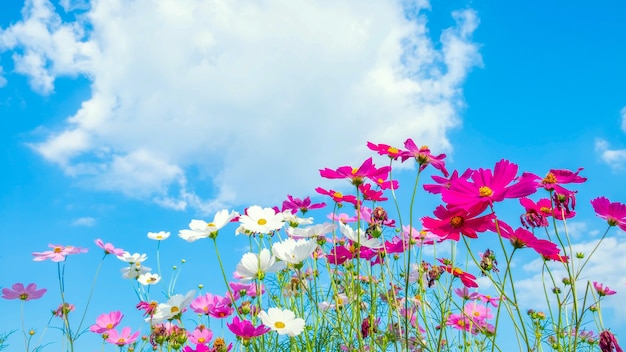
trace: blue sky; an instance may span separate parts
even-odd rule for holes
[[[286,194],[315,196],[314,187],[339,185],[319,179],[319,168],[359,163],[370,154],[365,147],[367,141],[400,145],[407,137],[448,155],[448,169],[490,167],[503,157],[518,163],[521,169],[542,175],[550,168],[578,169],[590,180],[579,190],[577,221],[570,227],[582,249],[589,248],[605,224],[594,217],[588,200],[603,195],[614,201],[626,202],[626,96],[622,88],[626,81],[625,6],[616,1],[590,5],[581,1],[558,2],[428,1],[334,2],[269,1],[265,2],[173,1],[91,1],[4,0],[0,18],[0,162],[4,171],[0,188],[0,228],[4,250],[0,255],[0,264],[5,268],[0,285],[6,287],[15,282],[35,282],[50,289],[48,301],[29,302],[28,309],[45,311],[55,305],[56,265],[32,262],[30,252],[45,250],[49,242],[89,247],[91,252],[68,262],[68,277],[78,293],[88,285],[101,255],[93,243],[97,237],[133,252],[154,253],[157,244],[145,238],[148,231],[170,231],[174,235],[162,245],[163,266],[176,265],[181,258],[187,259],[180,283],[181,290],[216,281],[212,246],[191,246],[175,236],[194,218],[212,218],[214,212],[225,207],[241,211],[248,205],[279,206]],[[626,285],[625,234],[613,230],[601,256],[589,271],[618,291]],[[122,263],[107,257],[94,300],[101,302],[89,312],[88,319],[124,300],[132,304],[132,290],[118,273]],[[223,232],[220,240],[233,270],[244,245]],[[615,331],[626,337],[624,313],[609,318]],[[1,302],[4,309],[17,314],[17,303]],[[117,287],[111,295],[101,292],[106,287]],[[5,320],[0,331],[11,329]],[[532,283],[533,271],[524,273]]]

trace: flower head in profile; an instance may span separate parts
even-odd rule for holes
[[[597,292],[600,297],[604,296],[616,294],[616,291],[612,290],[608,287],[603,285],[603,284],[597,282],[593,282],[593,286],[594,288]]]
[[[427,146],[417,147],[413,140],[409,138],[406,140],[404,145],[407,150],[402,152],[401,157],[403,162],[410,158],[415,158],[415,159],[419,166],[420,171],[424,170],[428,165],[431,165],[438,170],[442,172],[446,178],[449,174],[445,166],[444,160],[446,156],[445,154],[442,154],[435,156],[431,154],[430,150]]]
[[[284,216],[282,212],[278,212],[272,208],[263,208],[256,205],[248,208],[245,214],[239,217],[239,221],[243,229],[252,233],[268,234],[273,232],[282,228],[284,224]]]
[[[47,290],[44,288],[37,290],[36,284],[32,283],[28,284],[25,288],[22,283],[14,283],[11,289],[7,288],[2,288],[2,298],[7,299],[19,299],[25,301],[41,298]]]
[[[303,318],[296,318],[294,312],[288,309],[270,308],[266,311],[261,311],[258,315],[264,325],[275,331],[280,335],[287,335],[291,337],[297,336],[304,330],[305,322]]]
[[[141,263],[148,259],[147,254],[141,254],[137,253],[131,254],[126,251],[116,257],[122,261],[130,264]]]
[[[385,155],[394,160],[396,160],[401,156],[404,151],[398,149],[398,148],[385,144],[375,144],[371,142],[367,141],[367,147],[371,150],[376,152],[380,155]]]
[[[597,216],[608,221],[609,226],[617,226],[624,231],[626,231],[626,205],[621,203],[615,202],[610,202],[607,198],[603,197],[599,197],[592,200],[591,203],[595,212]]]
[[[123,254],[124,250],[120,248],[116,248],[113,244],[109,243],[105,243],[100,239],[96,239],[95,241],[96,245],[105,251],[105,255],[112,254],[118,256]]]
[[[95,324],[89,327],[89,330],[95,333],[101,334],[107,332],[112,329],[116,328],[120,323],[124,315],[119,311],[114,311],[109,313],[104,313],[98,316]]]
[[[358,202],[356,196],[352,195],[345,195],[341,192],[333,190],[327,190],[320,187],[317,187],[315,190],[317,193],[330,196],[333,200],[335,202],[338,204],[342,204],[343,202],[347,202],[356,206]]]
[[[124,327],[120,333],[114,329],[108,331],[108,335],[106,341],[112,344],[119,346],[130,345],[136,341],[141,331],[137,331],[131,334],[131,327]]]
[[[159,241],[164,240],[170,237],[170,232],[160,231],[158,232],[149,232],[147,233],[147,237],[150,239]]]
[[[229,330],[238,337],[245,341],[246,341],[264,334],[272,330],[268,327],[262,326],[255,327],[250,321],[246,320],[240,320],[239,317],[235,316],[232,322],[226,324]]]
[[[66,319],[69,313],[75,310],[75,304],[67,303],[68,302],[60,304],[57,308],[57,309],[52,311],[52,314],[60,318]]]
[[[360,167],[356,168],[349,166],[342,166],[334,170],[327,168],[320,170],[320,175],[325,178],[332,179],[346,179],[353,185],[358,186],[362,184],[366,178],[373,180],[377,179],[384,175],[388,174],[390,170],[389,166],[378,168],[376,168],[371,157],[364,161]]]
[[[84,253],[88,251],[86,248],[82,248],[71,246],[65,246],[59,245],[49,244],[48,248],[52,248],[52,251],[36,252],[31,253],[34,255],[33,261],[43,261],[49,259],[54,262],[60,262],[65,260],[67,255],[77,254],[80,253]]]
[[[180,315],[192,301],[195,294],[195,290],[190,290],[186,295],[178,294],[174,295],[170,297],[166,303],[160,303],[156,308],[155,312],[151,318],[147,318],[146,321],[150,321],[154,324],[160,323],[169,320],[173,319]]]
[[[236,267],[236,276],[242,281],[248,281],[256,279],[263,279],[266,273],[271,273],[276,272],[285,268],[285,263],[281,262],[277,262],[275,257],[271,255],[269,249],[263,248],[258,255],[250,252],[243,255],[241,260]]]
[[[276,258],[288,263],[296,265],[301,263],[305,260],[308,259],[318,246],[314,240],[306,239],[295,240],[291,238],[287,238],[286,240],[274,243],[272,247],[272,252]]]
[[[288,200],[283,201],[282,207],[282,211],[291,210],[293,214],[296,214],[299,210],[302,215],[306,214],[309,210],[322,208],[326,206],[326,204],[322,202],[323,203],[312,203],[310,197],[306,197],[303,199],[295,198],[291,195],[287,195]]]
[[[229,223],[239,217],[239,213],[234,211],[229,211],[225,209],[218,211],[214,217],[213,221],[207,223],[206,221],[193,219],[189,224],[189,229],[179,230],[179,237],[189,242],[195,241],[199,239],[208,238],[215,238],[220,230]]]
[[[566,189],[561,184],[578,183],[583,183],[588,179],[578,175],[584,168],[579,168],[575,173],[569,170],[555,169],[551,169],[542,180],[538,182],[537,187],[541,187],[549,191],[553,191],[560,194],[568,194],[574,192]],[[541,178],[535,174],[525,173],[525,175],[530,176],[537,179]]]
[[[140,284],[144,285],[144,286],[157,284],[161,279],[161,277],[157,274],[150,273],[146,272],[138,275],[137,280]]]
[[[616,338],[614,334],[608,330],[603,330],[599,335],[599,345],[601,352],[623,352],[622,348],[620,347]]]

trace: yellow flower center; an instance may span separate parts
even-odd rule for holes
[[[208,222],[207,227],[215,227],[215,224],[211,222],[212,223],[209,223]]]
[[[281,329],[286,327],[285,323],[278,321],[274,323],[274,325],[277,329]]]
[[[198,338],[197,340],[199,344],[202,344],[207,340],[203,337]]]
[[[109,323],[110,324],[107,324],[106,328],[108,329],[112,329],[113,328],[113,324]]]
[[[463,271],[459,268],[454,268],[453,271],[453,275],[457,275],[456,276],[463,274]]]
[[[170,312],[173,313],[177,313],[179,310],[179,308],[175,306],[173,306],[172,308],[171,306]]]
[[[389,147],[387,151],[389,153],[387,154],[392,154],[394,155],[399,153],[399,150],[397,148],[393,147]]]
[[[479,195],[482,197],[489,197],[493,194],[493,190],[490,188],[486,186],[483,186],[479,188]]]
[[[557,181],[556,177],[553,173],[549,172],[542,181],[542,183],[547,184],[552,184],[557,183]]]
[[[340,192],[337,191],[333,193],[333,197],[338,198],[342,198],[343,196],[344,195]]]
[[[455,216],[450,219],[450,225],[454,228],[458,228],[462,226],[464,222],[464,220],[462,217],[458,216]]]
[[[267,220],[263,218],[262,218],[258,220],[257,223],[258,225],[262,226],[266,224],[267,224]]]
[[[55,253],[60,253],[62,250],[62,248],[60,247],[55,247],[53,251]]]
[[[354,175],[357,173],[358,169],[359,168],[352,168],[351,172],[353,176]]]
[[[20,299],[22,300],[26,300],[28,298],[28,294],[24,293],[20,294]]]
[[[541,207],[540,210],[543,213],[551,213],[551,208],[547,207]]]

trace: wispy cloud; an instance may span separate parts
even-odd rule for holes
[[[417,1],[408,9],[405,2],[388,1],[367,3],[357,0],[337,2],[282,1],[250,2],[226,1],[104,1],[91,3],[92,7],[73,22],[64,22],[47,0],[27,2],[23,20],[0,32],[0,50],[12,50],[17,72],[28,75],[32,88],[42,93],[52,93],[56,77],[83,75],[91,80],[91,95],[60,129],[47,131],[45,139],[32,142],[33,149],[87,186],[155,200],[158,204],[175,209],[193,207],[205,212],[232,203],[276,203],[288,193],[308,195],[319,181],[317,169],[361,162],[366,154],[366,140],[399,144],[409,137],[439,152],[451,151],[446,132],[460,125],[459,112],[463,107],[462,84],[471,68],[481,64],[478,47],[471,39],[479,21],[476,13],[468,8],[451,13],[456,25],[439,33],[430,33],[427,25],[430,6],[427,1]],[[212,194],[198,194],[193,185],[201,181]],[[67,10],[81,1],[63,1]]]
[[[611,149],[609,144],[606,140],[602,139],[596,139],[595,144],[595,150],[600,156],[601,160],[605,163],[612,169],[616,171],[623,170],[626,163],[626,149]]]
[[[92,217],[82,217],[80,218],[74,219],[71,223],[72,226],[78,226],[93,227],[96,223],[96,219]]]

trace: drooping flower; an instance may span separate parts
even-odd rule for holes
[[[7,288],[2,288],[2,298],[7,299],[19,299],[25,301],[33,300],[40,298],[44,295],[47,290],[44,288],[37,290],[36,283],[29,283],[26,287],[21,283],[14,283],[11,289]]]
[[[69,313],[75,310],[75,304],[67,303],[68,302],[60,304],[57,308],[57,309],[52,311],[52,314],[60,318],[66,319]]]
[[[412,139],[410,138],[406,140],[404,145],[407,150],[402,152],[401,157],[403,162],[412,157],[415,159],[419,166],[420,171],[424,170],[428,165],[432,165],[435,168],[443,173],[446,178],[449,174],[445,166],[444,160],[446,156],[445,154],[440,154],[436,156],[432,155],[429,148],[425,146],[418,148]]]
[[[268,234],[273,232],[282,228],[284,224],[284,215],[280,212],[276,212],[276,210],[272,208],[262,208],[256,205],[250,207],[246,210],[246,214],[239,217],[239,221],[243,229],[252,233]]]
[[[232,322],[226,324],[229,330],[237,336],[245,341],[246,341],[264,334],[270,331],[271,329],[262,325],[255,327],[250,321],[246,320],[240,320],[239,317],[235,316]]]
[[[67,255],[77,254],[80,253],[84,253],[88,251],[86,248],[82,248],[71,246],[66,246],[49,244],[48,247],[54,249],[50,251],[38,252],[32,252],[33,256],[34,256],[33,261],[43,261],[49,259],[54,262],[60,262],[65,260]]]
[[[310,197],[306,197],[303,199],[295,198],[287,194],[288,200],[283,201],[282,207],[282,211],[288,210],[292,210],[292,213],[295,214],[300,211],[302,215],[306,214],[309,210],[322,208],[326,206],[326,204],[322,202],[323,203],[312,203]]]
[[[380,202],[388,200],[388,198],[384,197],[382,191],[372,189],[372,188],[371,184],[367,183],[365,183],[360,185],[359,184],[358,188],[364,200],[367,200],[375,202]]]
[[[626,205],[618,202],[610,202],[607,198],[603,197],[599,197],[592,200],[591,203],[597,216],[608,221],[609,226],[618,226],[621,230],[626,231]]]
[[[623,352],[622,348],[620,347],[616,338],[613,333],[608,330],[603,330],[599,335],[599,346],[602,352]]]
[[[465,287],[472,288],[478,287],[475,276],[464,271],[458,267],[453,267],[449,260],[439,258],[438,260],[443,264],[443,269],[454,276],[460,278]]]
[[[231,288],[233,293],[233,301],[237,300],[245,296],[253,298],[265,292],[265,287],[261,284],[258,285],[255,283],[230,282],[228,283]]]
[[[243,255],[241,260],[236,267],[236,273],[240,280],[245,282],[256,279],[263,279],[266,273],[272,273],[281,270],[285,267],[285,263],[281,262],[276,262],[276,258],[272,255],[271,256],[269,249],[263,248],[259,254],[251,253],[250,252]]]
[[[550,241],[536,238],[533,233],[522,227],[517,228],[514,232],[508,224],[499,221],[500,233],[503,238],[509,239],[514,248],[520,249],[526,247],[534,249],[539,254],[545,257],[551,258],[552,256],[557,255],[560,251],[558,245]]]
[[[452,208],[439,205],[433,213],[438,218],[422,217],[422,223],[425,229],[445,239],[449,239],[459,241],[461,234],[470,238],[477,238],[477,232],[484,232],[489,229],[496,214],[488,214],[480,217],[476,217],[484,211],[477,207],[471,208],[467,210],[462,208]]]
[[[380,238],[370,238],[360,229],[355,230],[351,227],[340,222],[339,228],[340,226],[340,232],[347,238],[352,242],[357,243],[361,246],[374,249],[381,248],[383,244]]]
[[[124,252],[124,250],[120,248],[115,248],[115,246],[111,243],[105,243],[100,239],[96,239],[95,242],[97,246],[101,248],[105,251],[105,255],[112,254],[118,256],[118,255],[122,255]]]
[[[106,340],[108,342],[115,345],[120,346],[128,345],[134,343],[138,337],[141,331],[137,331],[131,334],[131,327],[124,327],[120,333],[114,329],[108,331],[108,336]]]
[[[308,259],[318,246],[314,240],[303,239],[295,240],[291,238],[287,238],[286,240],[272,244],[272,252],[275,257],[287,263],[296,265],[301,263],[305,260]]]
[[[605,286],[602,284],[594,281],[593,284],[594,289],[595,289],[600,297],[604,296],[616,294],[616,291],[612,290],[607,286]]]
[[[192,242],[204,238],[216,237],[219,230],[238,217],[239,217],[239,213],[234,211],[228,211],[226,208],[217,212],[212,222],[207,223],[206,221],[193,219],[189,224],[189,229],[180,230],[178,236],[188,242]]]
[[[294,312],[288,309],[270,308],[268,310],[259,312],[258,317],[260,318],[264,325],[275,331],[280,335],[284,335],[285,334],[291,337],[297,336],[304,330],[305,322],[303,318],[296,318]]]
[[[112,311],[114,312],[100,314],[96,319],[96,323],[90,326],[89,330],[95,333],[102,334],[108,331],[117,327],[120,323],[124,315],[119,311]]]
[[[159,241],[164,240],[170,237],[170,232],[160,231],[158,232],[148,232],[147,235],[148,238],[151,239]]]
[[[467,210],[471,209],[480,208],[484,209],[495,202],[499,202],[507,198],[517,198],[529,195],[536,191],[536,185],[534,180],[529,177],[522,177],[517,179],[517,182],[510,184],[515,181],[518,169],[517,165],[504,159],[496,163],[493,172],[489,169],[479,169],[474,171],[470,177],[471,181],[461,178],[457,179],[451,183],[450,188],[442,192],[443,201],[447,203],[452,207],[460,207]]]

